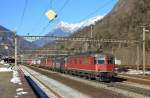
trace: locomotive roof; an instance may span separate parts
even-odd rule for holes
[[[70,57],[83,56],[93,56],[97,55],[102,56],[106,55],[109,56],[114,56],[112,54],[108,53],[103,53],[93,52],[90,52],[86,53],[82,53],[74,55],[67,56]]]

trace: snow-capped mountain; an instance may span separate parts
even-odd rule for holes
[[[46,35],[46,36],[53,35],[60,37],[68,36],[78,31],[79,30],[83,29],[85,27],[92,25],[94,25],[96,21],[98,21],[102,19],[104,17],[102,16],[98,16],[94,17],[90,19],[77,23],[70,23],[64,22],[62,21],[55,26],[52,30],[53,31],[51,31],[47,34]],[[44,46],[44,45],[53,41],[54,40],[50,39],[45,38],[47,39],[42,38],[42,39],[37,40],[33,42],[35,44],[40,47]]]
[[[59,29],[60,28],[71,33],[73,33],[80,29],[85,28],[83,27],[90,26],[92,23],[94,25],[96,21],[100,20],[104,17],[102,16],[97,16],[92,18],[88,20],[87,20],[77,23],[69,23],[61,21],[54,29]]]

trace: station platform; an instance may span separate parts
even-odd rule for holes
[[[17,79],[16,82],[13,76],[14,72],[10,67],[8,64],[0,64],[0,98],[37,98],[37,97],[30,86],[29,85],[27,81],[24,76],[23,72],[20,71],[22,70],[18,70],[18,76],[20,80],[19,79],[19,83]]]

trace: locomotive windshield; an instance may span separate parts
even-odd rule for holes
[[[95,64],[104,64],[106,60],[107,64],[115,64],[115,60],[114,56],[110,55],[102,55],[96,54],[95,57]]]
[[[97,60],[97,64],[104,64],[104,60]]]
[[[105,62],[105,57],[102,55],[98,55],[100,56],[96,56],[95,61],[96,64],[104,64]]]

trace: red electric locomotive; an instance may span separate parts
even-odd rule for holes
[[[114,70],[115,68],[115,59],[113,55],[103,54],[91,54],[89,55],[82,55],[70,56],[66,58],[65,63],[65,69],[70,72],[69,73],[78,75],[87,77],[88,78],[94,78],[104,81],[110,81],[115,74]]]

